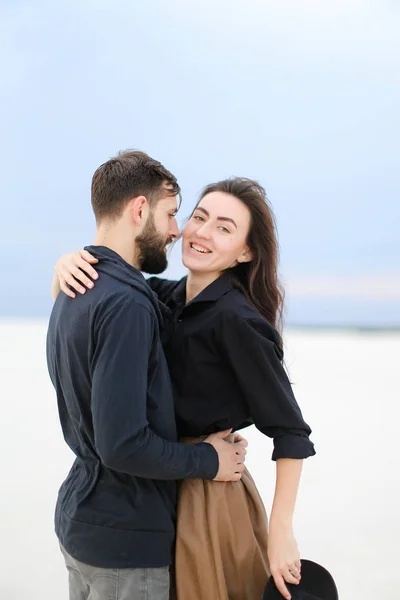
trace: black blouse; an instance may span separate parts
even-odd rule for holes
[[[175,394],[177,426],[180,437],[204,435],[231,428],[235,431],[253,424],[264,434],[274,439],[273,461],[280,458],[306,458],[315,454],[313,443],[308,439],[311,431],[303,418],[282,363],[283,355],[278,332],[250,305],[241,291],[234,286],[228,272],[211,284],[201,293],[186,305],[186,277],[178,282],[152,277],[148,282],[159,298],[171,311],[171,321],[167,322],[164,346]]]

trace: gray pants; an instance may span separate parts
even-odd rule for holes
[[[69,574],[69,600],[169,600],[169,567],[155,568],[107,569],[90,566],[80,562],[73,558],[61,547]]]

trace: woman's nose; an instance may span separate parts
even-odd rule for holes
[[[197,229],[196,234],[197,236],[202,238],[205,239],[209,239],[210,235],[210,230],[207,223],[206,223]]]

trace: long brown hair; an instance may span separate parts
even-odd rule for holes
[[[206,186],[200,196],[199,202],[208,194],[214,192],[221,192],[229,194],[235,197],[248,207],[251,215],[251,222],[247,242],[252,255],[252,260],[246,263],[242,263],[230,270],[235,282],[255,309],[281,333],[283,323],[284,291],[278,277],[279,248],[277,238],[275,218],[264,189],[258,182],[246,178],[235,177]]]

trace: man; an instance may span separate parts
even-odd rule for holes
[[[166,246],[180,235],[175,218],[179,188],[175,177],[160,164],[142,152],[126,152],[100,166],[94,174],[92,182],[92,202],[97,229],[94,245],[87,248],[98,258],[99,280],[91,294],[80,295],[74,302],[64,294],[58,295],[50,320],[47,338],[47,358],[50,375],[57,394],[60,418],[65,440],[76,456],[72,469],[60,490],[56,509],[55,528],[69,573],[70,600],[167,600],[169,596],[169,566],[173,559],[176,489],[176,480],[184,478],[202,478],[223,481],[238,480],[243,470],[244,449],[223,440],[228,431],[211,436],[203,443],[193,445],[177,443],[172,393],[167,366],[160,339],[166,311],[151,291],[140,271],[156,274],[167,268]]]

